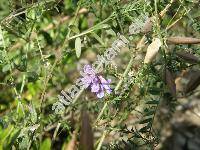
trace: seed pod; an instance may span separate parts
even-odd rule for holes
[[[200,39],[188,37],[169,37],[168,39],[167,37],[167,42],[170,44],[199,44],[200,43]]]
[[[185,60],[190,63],[198,63],[200,61],[199,58],[194,55],[187,52],[177,52],[177,54],[176,52],[177,56]]]
[[[95,149],[93,147],[93,135],[92,128],[89,121],[89,116],[86,111],[82,111],[82,118],[81,116],[82,120],[81,128],[80,139],[80,147],[78,147],[82,150],[91,150]]]
[[[152,29],[153,23],[152,19],[153,20],[152,16],[151,18],[148,18],[144,24],[144,25],[141,31],[143,33],[147,33],[151,31]]]
[[[169,89],[171,94],[172,94],[173,97],[176,97],[176,86],[175,81],[171,73],[168,69],[166,69],[165,76],[166,83]]]
[[[153,58],[154,59],[158,52],[160,47],[162,44],[159,38],[155,38],[152,43],[148,46],[146,55],[144,61],[144,63],[148,63],[147,64],[152,62]]]
[[[190,79],[186,86],[185,91],[185,93],[188,93],[192,91],[198,87],[200,83],[200,71],[198,70],[196,71],[192,71],[190,74]]]

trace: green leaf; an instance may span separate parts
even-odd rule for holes
[[[52,37],[51,36],[48,32],[44,31],[40,31],[39,34],[43,35],[44,38],[49,45],[52,45],[53,41]]]
[[[34,106],[32,105],[30,109],[31,117],[31,121],[35,124],[37,121],[37,114]]]
[[[117,21],[115,20],[113,20],[112,25],[115,27],[117,27]]]
[[[36,82],[37,81],[39,77],[37,73],[35,72],[27,72],[26,75],[27,73],[28,82]]]
[[[150,94],[155,95],[159,95],[161,91],[161,89],[156,87],[150,87],[149,90],[148,90]]]
[[[109,35],[116,36],[116,34],[112,29],[108,29],[107,31],[106,29],[106,33]]]
[[[15,129],[12,133],[9,141],[8,147],[11,149],[12,146],[18,137],[20,133],[20,130],[19,129]]]
[[[51,141],[48,137],[47,139],[45,139],[42,143],[40,147],[40,150],[51,150]]]
[[[11,65],[9,64],[6,64],[4,67],[3,65],[2,72],[4,72],[4,73],[10,70],[11,69]]]
[[[141,138],[142,137],[139,133],[135,132],[133,135],[133,137],[137,138]]]
[[[159,101],[155,100],[151,100],[151,101],[146,102],[146,104],[153,104],[158,105]]]
[[[71,25],[70,24],[69,29],[71,29],[71,31],[77,34],[81,33],[80,32],[77,26],[73,25]]]
[[[76,54],[77,58],[79,58],[81,54],[81,40],[78,36],[75,41],[75,46]]]
[[[27,59],[25,55],[20,56],[20,57],[19,61],[17,58],[14,63],[15,68],[22,72],[26,71],[27,67]]]
[[[105,44],[101,38],[102,37],[100,37],[95,33],[93,31],[92,35],[99,43],[105,47]]]
[[[28,136],[29,135],[25,135],[24,137],[23,135],[21,142],[19,142],[19,149],[26,149],[28,147],[30,140]]]
[[[104,24],[100,26],[105,29],[110,27],[110,25],[108,24]]]
[[[151,122],[152,118],[148,118],[146,119],[145,119],[139,122],[141,124],[143,124]]]
[[[107,29],[111,27],[110,26],[109,24],[100,24],[102,25],[95,26],[94,29],[95,30],[103,29]]]
[[[155,113],[154,109],[153,111],[149,110],[150,111],[146,112],[145,116],[150,116],[154,114]]]
[[[148,132],[148,129],[151,128],[147,125],[148,126],[145,126],[138,131],[142,133]]]
[[[14,128],[14,126],[10,125],[9,124],[8,128],[7,128],[4,130],[2,130],[4,131],[0,133],[0,144],[1,146],[4,142],[9,136],[12,132]]]

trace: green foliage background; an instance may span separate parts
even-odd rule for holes
[[[119,138],[110,140],[102,145],[102,149],[124,149],[124,145],[132,149],[152,149],[160,143],[160,135],[162,125],[168,122],[178,102],[171,95],[165,83],[162,78],[162,67],[167,66],[173,74],[179,73],[184,69],[192,67],[199,68],[199,63],[193,66],[176,57],[175,52],[188,49],[199,58],[200,50],[199,45],[177,45],[173,47],[168,47],[174,51],[164,58],[162,57],[154,63],[148,66],[134,62],[136,67],[131,67],[132,76],[126,76],[122,85],[119,90],[119,94],[113,94],[100,101],[88,91],[84,92],[76,103],[69,106],[69,111],[61,115],[56,115],[51,108],[53,103],[57,101],[57,96],[63,89],[67,90],[79,76],[79,69],[82,62],[91,63],[95,61],[97,54],[102,54],[107,48],[111,47],[112,43],[117,37],[115,33],[119,32],[128,38],[128,27],[139,15],[147,13],[152,16],[161,11],[170,3],[170,0],[157,0],[157,4],[152,0],[57,0],[0,0],[0,97],[0,149],[39,149],[43,150],[54,149],[65,149],[72,136],[74,130],[79,130],[80,122],[80,112],[83,108],[90,112],[91,122],[94,123],[98,115],[101,111],[106,101],[109,102],[98,122],[105,121],[106,125],[97,124],[93,127],[93,131],[103,133],[102,129],[110,132],[112,131],[120,134]],[[173,36],[177,35],[182,36],[199,37],[200,25],[199,21],[200,19],[199,2],[194,0],[177,0],[170,8],[163,19],[160,19],[159,26],[155,23],[151,32],[146,34],[148,43],[151,43],[153,37],[161,37],[164,39],[169,36]],[[103,73],[105,77],[114,76],[113,85],[114,88],[121,78],[132,55],[137,55],[134,51],[136,44],[143,34],[131,35],[131,44],[128,50],[118,55],[116,59],[117,69],[111,65],[105,68]],[[129,123],[129,117],[134,115],[138,107],[142,108],[140,113],[143,117],[136,124],[142,125],[139,130],[131,129],[127,127]],[[165,103],[169,109],[169,113],[164,117],[159,120],[156,114],[161,104]],[[82,44],[80,57],[77,57],[77,52],[75,48],[75,38],[80,37]],[[174,28],[166,31],[166,27],[181,18]],[[161,69],[155,68],[156,64],[161,64]],[[128,89],[124,89],[125,84],[129,82]],[[114,119],[118,121],[113,125],[111,124]],[[138,86],[138,91],[135,91],[134,85]],[[156,131],[152,130],[154,123]],[[140,53],[145,54],[145,50]],[[98,142],[98,137],[94,139]]]

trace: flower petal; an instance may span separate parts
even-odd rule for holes
[[[100,75],[101,76],[98,76],[101,82],[101,83],[108,84],[108,81],[105,79]]]
[[[99,91],[100,89],[100,87],[98,83],[93,83],[91,86],[91,92],[95,92],[95,93]]]
[[[101,76],[99,76],[99,78],[101,82],[102,88],[104,88],[109,95],[112,91],[109,85],[109,84],[111,81],[111,79],[108,79],[108,81]]]
[[[106,89],[106,92],[109,94],[113,91],[109,88],[110,89]]]
[[[111,83],[111,79],[108,79],[107,82],[110,83]]]
[[[91,66],[92,65],[85,65],[84,67],[84,71],[86,74],[95,75],[95,72]]]
[[[83,76],[85,77],[81,78],[81,80],[83,83],[85,88],[87,88],[92,82],[92,80],[90,76]]]
[[[101,90],[101,91],[97,93],[97,97],[99,98],[103,98],[104,96],[104,91]]]

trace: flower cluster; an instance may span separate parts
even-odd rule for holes
[[[93,68],[89,65],[85,65],[83,71],[84,71],[84,75],[82,79],[81,77],[81,80],[83,83],[85,87],[89,87],[90,85],[91,91],[92,92],[96,94],[98,98],[100,98],[104,97],[105,93],[104,95],[105,90],[109,95],[112,91],[109,85],[111,81],[109,78],[108,80],[104,79],[101,75],[96,74]]]
[[[78,95],[80,91],[90,87],[92,92],[96,94],[98,98],[100,98],[104,97],[106,91],[109,95],[112,91],[109,84],[110,84],[111,80],[107,80],[102,77],[102,76],[98,74],[103,71],[103,65],[107,66],[116,56],[122,47],[126,47],[129,43],[129,42],[124,36],[119,33],[117,33],[117,34],[119,38],[115,40],[112,44],[112,47],[107,49],[104,53],[103,55],[97,55],[97,59],[92,65],[92,67],[89,65],[84,66],[83,71],[80,71],[80,74],[83,76],[77,80],[76,79],[76,84],[71,86],[67,91],[62,90],[60,95],[59,93],[58,98],[60,100],[53,104],[52,109],[53,111],[54,109],[56,114],[59,114],[63,112],[65,108],[64,105],[67,106],[71,103],[72,103],[73,99]]]

